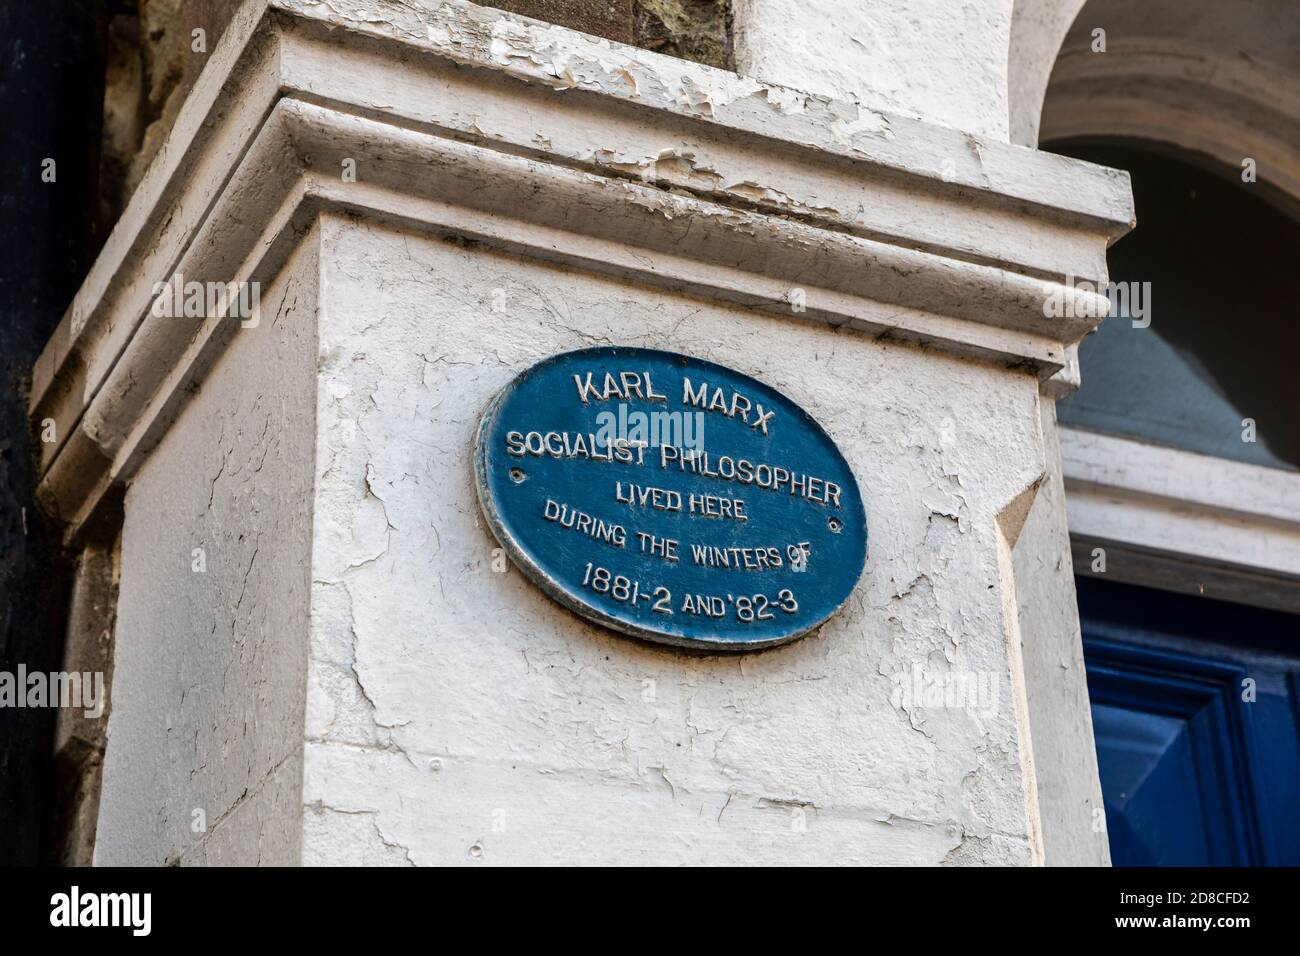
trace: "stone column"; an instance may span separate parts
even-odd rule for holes
[[[1034,863],[1045,856],[1021,638],[1021,535],[1048,470],[1038,392],[1095,323],[1097,300],[1051,277],[1103,275],[1105,246],[1132,218],[1124,176],[923,120],[676,60],[466,3],[262,1],[241,8],[38,369],[32,414],[56,419],[63,441],[49,449],[43,491],[75,536],[125,486],[115,676],[98,823],[97,862],[674,863]],[[872,544],[864,577],[840,614],[800,642],[759,654],[706,658],[624,639],[569,614],[500,560],[475,501],[470,453],[477,421],[494,393],[525,367],[554,352],[603,343],[655,346],[717,361],[778,387],[822,423],[856,472],[866,501]],[[259,283],[255,315],[159,316],[155,288],[182,281]],[[949,706],[912,691],[972,678],[990,690],[968,706]],[[1049,318],[1045,298],[1068,298],[1071,317]]]
[[[1044,97],[1061,44],[1085,0],[982,0],[957,4],[941,0],[870,0],[856,3],[843,0],[738,0],[734,6],[737,68],[756,77],[854,101],[870,108],[897,111],[970,133],[969,149],[979,152],[990,140],[1036,146]],[[1046,470],[1016,555],[1027,698],[1035,740],[1035,768],[1047,863],[1071,865],[1106,863],[1110,859],[1104,829],[1099,825],[1102,809],[1078,623],[1070,544],[1066,524],[1055,400],[1078,386],[1078,362],[1071,349],[1064,368],[1042,384],[1040,403]],[[1105,263],[1096,263],[1085,279],[1098,284],[1106,280]]]

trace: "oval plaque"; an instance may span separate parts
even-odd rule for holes
[[[479,502],[493,532],[514,562],[551,597],[592,621],[646,640],[711,650],[748,650],[788,642],[825,622],[846,600],[861,574],[867,551],[866,516],[853,472],[829,436],[794,402],[753,378],[707,361],[667,352],[639,348],[601,347],[554,355],[520,374],[491,402],[479,427],[475,457]]]

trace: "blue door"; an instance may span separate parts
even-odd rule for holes
[[[1077,583],[1087,676],[1112,862],[1117,866],[1300,865],[1300,617],[1082,577]]]

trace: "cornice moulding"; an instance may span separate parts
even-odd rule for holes
[[[55,420],[57,441],[42,447],[42,499],[76,531],[110,485],[128,480],[238,326],[237,321],[150,318],[154,286],[178,273],[188,280],[269,282],[320,213],[343,212],[657,286],[1025,368],[1046,379],[1067,364],[1074,344],[1096,325],[1106,299],[1065,285],[1067,275],[1105,281],[1105,246],[1132,223],[1131,199],[1125,174],[835,102],[465,3],[419,8],[395,2],[313,4],[303,0],[248,0],[225,32],[164,145],[34,369],[31,414]],[[1048,318],[1042,304],[1054,291],[1073,304],[1072,318]],[[795,315],[789,303],[793,289],[803,289],[807,311]],[[343,159],[356,161],[356,182],[341,177]]]

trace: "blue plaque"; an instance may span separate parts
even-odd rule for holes
[[[638,348],[600,347],[553,355],[520,374],[490,403],[478,430],[475,464],[480,504],[491,529],[515,564],[551,597],[587,619],[641,639],[712,651],[761,649],[792,640],[825,622],[847,600],[863,569],[867,550],[866,515],[854,474],[828,434],[792,400],[752,378],[714,363],[674,353]]]

